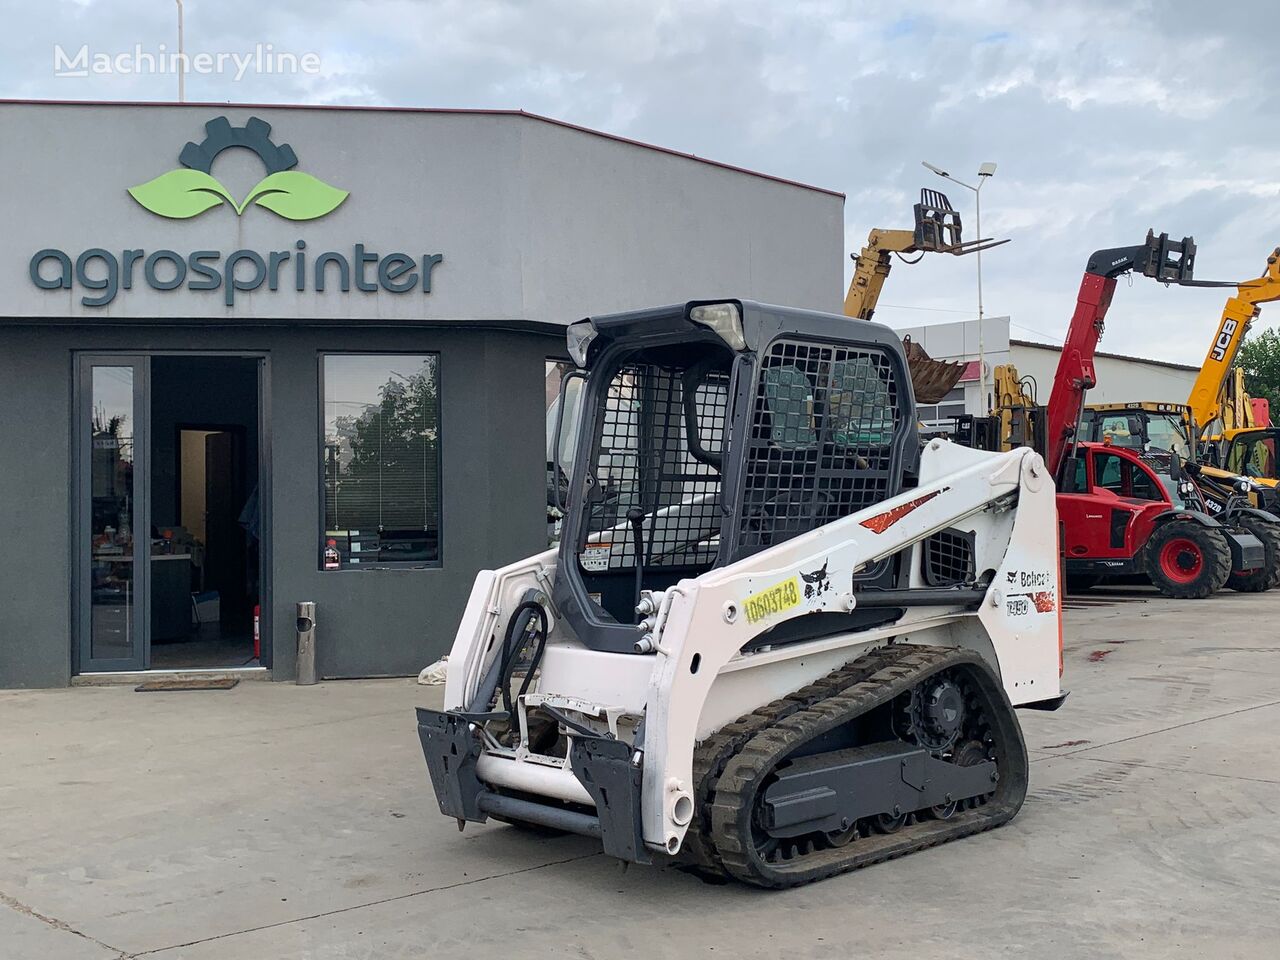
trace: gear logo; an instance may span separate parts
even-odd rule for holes
[[[251,205],[261,206],[281,217],[296,221],[313,220],[330,213],[344,202],[349,193],[306,173],[292,169],[299,161],[289,144],[272,143],[270,125],[258,117],[251,117],[244,127],[233,127],[226,116],[219,116],[205,123],[206,137],[201,143],[188,142],[179,155],[181,167],[127,190],[136,202],[153,213],[173,219],[190,219],[226,202],[240,216]],[[243,201],[238,202],[211,173],[213,160],[225,150],[238,147],[250,150],[263,162],[268,174],[255,185]]]

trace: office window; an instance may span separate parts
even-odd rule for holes
[[[324,437],[323,454],[324,511],[321,562],[325,570],[396,565],[436,565],[440,560],[440,471],[438,354],[398,355],[325,355],[322,359]]]
[[[965,387],[958,386],[950,391],[938,404],[924,405],[917,405],[917,420],[927,427],[949,430],[954,427],[955,418],[966,413],[965,398]]]

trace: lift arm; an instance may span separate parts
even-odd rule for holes
[[[1236,294],[1227,300],[1220,322],[1188,399],[1195,422],[1203,429],[1214,421],[1221,421],[1221,430],[1253,425],[1254,419],[1248,397],[1243,388],[1242,377],[1233,372],[1233,367],[1250,326],[1260,313],[1261,304],[1280,300],[1280,247],[1268,255],[1266,268],[1261,276],[1238,284]]]
[[[860,252],[852,257],[855,263],[855,271],[846,295],[844,310],[845,316],[871,321],[885,281],[892,267],[891,255],[915,252],[919,251],[913,231],[874,228],[870,232],[866,243]]]
[[[920,202],[914,205],[915,230],[874,228],[870,231],[867,242],[860,252],[852,256],[855,263],[855,271],[846,295],[844,314],[851,318],[871,320],[892,265],[891,255],[932,252],[946,253],[959,256],[983,250],[1009,242],[979,239],[971,241],[962,241],[962,225],[959,214],[940,191],[922,188]]]
[[[1137,246],[1098,250],[1089,259],[1057,369],[1046,412],[1045,458],[1050,474],[1057,478],[1069,449],[1073,450],[1087,390],[1096,385],[1094,358],[1118,277],[1132,271],[1168,284],[1193,285],[1221,285],[1212,283],[1196,283],[1193,279],[1195,245],[1192,238],[1186,236],[1181,242],[1171,241],[1165,232],[1157,236],[1149,230],[1145,243]]]

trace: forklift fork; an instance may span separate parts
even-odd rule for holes
[[[920,202],[913,207],[915,217],[914,246],[921,251],[941,252],[959,256],[984,250],[1009,242],[1008,240],[978,239],[970,241],[962,241],[962,224],[959,212],[952,207],[947,196],[940,191],[922,187]]]

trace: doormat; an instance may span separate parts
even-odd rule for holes
[[[199,690],[227,690],[235,687],[240,682],[239,678],[229,677],[212,677],[208,678],[193,677],[189,678],[169,678],[150,680],[135,687],[135,692],[153,692]]]

